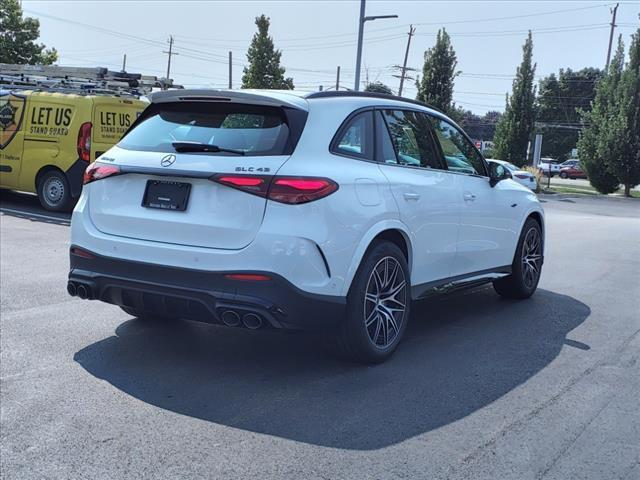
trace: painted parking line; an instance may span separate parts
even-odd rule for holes
[[[69,226],[70,224],[70,219],[54,216],[35,213],[23,210],[11,209],[13,208],[0,207],[0,212],[6,214],[22,218],[34,220],[45,221],[49,223],[54,223]]]

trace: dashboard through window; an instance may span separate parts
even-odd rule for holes
[[[485,165],[481,156],[469,140],[463,135],[461,131],[448,122],[438,118],[430,117],[437,138],[440,144],[449,171],[476,175],[487,176]]]

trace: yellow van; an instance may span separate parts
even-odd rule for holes
[[[0,187],[10,189],[36,193],[43,207],[53,211],[69,211],[81,193],[83,174],[88,165],[118,141],[148,104],[134,97],[107,95],[91,95],[43,92],[32,90],[0,90]]]

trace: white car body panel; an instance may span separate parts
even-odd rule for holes
[[[502,181],[492,188],[488,178],[436,170],[387,165],[345,157],[328,151],[331,140],[347,116],[358,108],[376,106],[405,108],[407,103],[399,100],[359,97],[305,100],[304,94],[251,92],[250,101],[257,102],[266,97],[267,105],[279,101],[308,111],[307,121],[297,146],[291,156],[253,157],[176,154],[177,160],[167,171],[176,171],[176,175],[162,178],[193,183],[188,213],[148,209],[140,205],[146,179],[157,177],[132,174],[103,179],[86,185],[72,216],[71,243],[102,256],[201,271],[265,271],[280,275],[304,292],[330,296],[346,296],[362,259],[374,238],[386,229],[399,231],[407,243],[412,287],[464,275],[476,278],[478,273],[511,264],[522,225],[529,214],[543,215],[542,207],[534,194],[511,180]],[[250,168],[256,165],[269,167],[273,176],[326,176],[339,184],[339,189],[323,199],[299,205],[286,205],[200,179],[183,179],[180,170],[234,172],[239,167]],[[130,151],[115,147],[103,155],[115,166],[157,167],[165,153]],[[239,91],[233,98],[240,103],[243,97]],[[435,113],[427,108],[410,105],[429,113]],[[465,195],[475,195],[474,200],[465,200]]]

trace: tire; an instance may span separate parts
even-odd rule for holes
[[[506,298],[517,299],[525,299],[530,297],[536,290],[540,277],[543,259],[542,254],[542,243],[543,239],[540,225],[536,220],[529,218],[525,223],[518,242],[512,265],[512,273],[508,276],[495,280],[493,284],[495,291],[500,295]]]
[[[561,174],[560,172],[560,177],[564,179],[565,179],[569,178],[567,173],[563,172]]]
[[[135,317],[140,320],[147,322],[152,322],[150,321],[159,322],[170,322],[180,320],[176,317],[139,311],[129,307],[119,306],[123,311],[129,315]]]
[[[346,317],[336,329],[328,334],[327,343],[333,353],[342,358],[354,362],[368,364],[381,363],[391,356],[400,342],[405,331],[410,315],[411,300],[410,293],[410,280],[407,260],[401,250],[393,243],[386,241],[376,241],[370,247],[356,273],[347,297]]]
[[[73,207],[74,200],[72,198],[68,181],[65,175],[58,170],[51,169],[44,172],[40,178],[37,187],[37,195],[42,207],[49,211],[64,212],[69,212]]]

